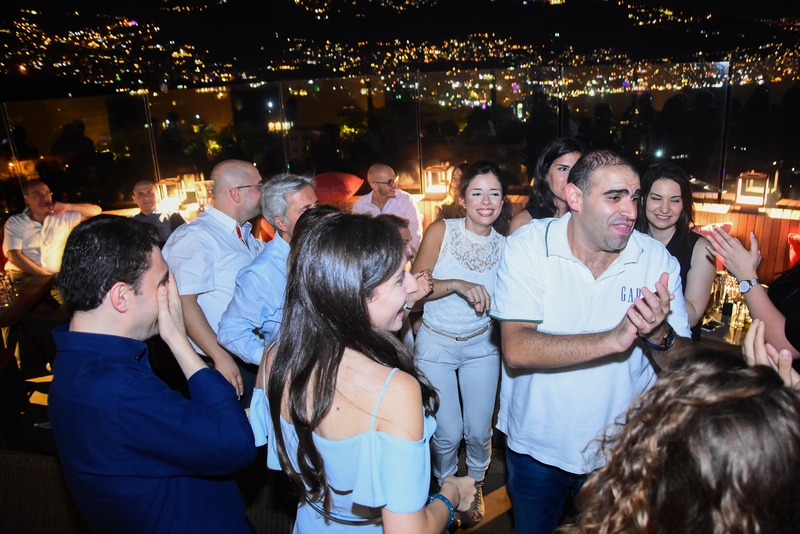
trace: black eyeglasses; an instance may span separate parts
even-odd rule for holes
[[[248,185],[238,186],[237,186],[233,188],[240,189],[244,189],[253,187],[258,188],[262,188],[265,184],[260,182],[260,183]]]
[[[387,181],[373,181],[374,184],[382,184],[386,185],[395,184],[395,186],[398,182],[398,178],[394,178],[393,180]]]

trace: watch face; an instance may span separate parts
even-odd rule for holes
[[[749,280],[744,280],[739,283],[739,288],[742,293],[744,293],[748,292],[751,288],[751,284]]]
[[[674,329],[670,329],[670,331],[664,339],[664,340],[662,344],[665,350],[670,348],[674,343],[677,337],[677,334]]]

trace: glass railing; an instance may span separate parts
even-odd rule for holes
[[[8,172],[0,176],[3,182],[39,178],[48,184],[56,200],[97,203],[110,208],[121,204],[130,199],[130,190],[136,180],[156,178],[152,135],[146,116],[146,100],[141,97],[121,96],[109,96],[36,101],[10,102],[4,105],[11,132],[12,160],[7,166]],[[21,196],[18,201],[14,200],[15,211],[22,211]]]
[[[489,158],[501,166],[514,186],[528,185],[539,152],[555,137],[576,137],[588,146],[618,150],[643,171],[657,162],[680,164],[694,179],[697,201],[759,207],[795,207],[800,201],[800,88],[795,80],[758,72],[751,64],[707,63],[598,65],[438,72],[289,81],[182,90],[144,94],[5,103],[0,143],[0,209],[8,214],[22,211],[21,179],[40,178],[46,181],[58,199],[98,203],[106,209],[131,206],[130,189],[137,180],[152,179],[164,184],[164,192],[177,183],[190,195],[193,182],[207,178],[216,163],[233,157],[253,162],[264,177],[287,171],[311,176],[328,171],[346,172],[365,178],[368,167],[375,162],[391,164],[400,178],[400,186],[412,193],[443,194],[450,166]]]
[[[800,199],[800,86],[794,81],[766,81],[758,77],[754,79],[738,79],[738,83],[731,86],[729,112],[727,116],[726,165],[722,178],[724,187],[723,202],[780,207],[798,207]],[[734,65],[735,76],[741,76]]]
[[[506,173],[511,185],[528,184],[539,150],[558,136],[558,88],[562,70],[559,66],[533,69],[480,70],[419,74],[419,83],[421,164],[426,175],[432,177],[435,170],[462,163],[488,159],[499,163]]]
[[[678,64],[565,67],[563,80],[564,116],[569,128],[562,131],[562,135],[571,135],[596,148],[609,148],[622,154],[637,166],[641,173],[656,163],[669,162],[680,166],[696,180],[696,192],[716,197],[722,165],[724,118],[728,85],[728,63]]]

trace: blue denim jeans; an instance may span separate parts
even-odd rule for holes
[[[506,447],[506,458],[508,476],[507,489],[511,500],[514,520],[514,534],[551,534],[557,526],[567,497],[575,497],[586,479],[586,475],[571,474],[557,468],[540,463],[528,455],[517,453]]]

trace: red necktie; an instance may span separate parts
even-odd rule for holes
[[[235,227],[237,235],[240,240],[246,247],[248,246],[245,237],[244,237],[240,226],[236,225]]]

